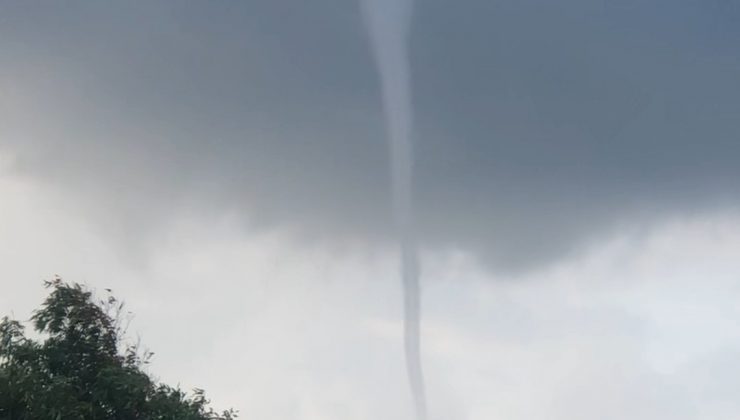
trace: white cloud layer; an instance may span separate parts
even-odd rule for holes
[[[83,208],[49,188],[12,175],[0,166],[0,311],[25,319],[44,296],[40,281],[57,273],[72,281],[85,282],[98,289],[111,287],[137,315],[131,327],[156,354],[151,370],[165,381],[206,388],[217,406],[235,406],[249,420],[400,420],[411,416],[402,356],[400,291],[393,249],[370,249],[365,245],[340,249],[330,244],[312,247],[281,231],[252,233],[235,214],[173,213],[169,224],[154,232],[142,251],[147,264],[129,264],[94,225],[82,219]],[[493,275],[466,254],[453,249],[425,253],[423,350],[432,419],[506,420],[679,419],[729,420],[740,417],[740,404],[735,394],[740,387],[740,306],[740,258],[740,212],[724,211],[666,220],[647,228],[627,230],[578,257],[516,278]]]

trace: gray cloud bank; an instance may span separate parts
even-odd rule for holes
[[[240,211],[254,227],[285,227],[330,240],[349,238],[385,239],[391,225],[388,167],[377,78],[355,1],[280,2],[257,0],[243,3],[213,2],[80,2],[50,3],[4,2],[0,16],[0,151],[15,155],[14,170],[79,195],[92,215],[108,225],[123,226],[117,234],[133,237],[164,221],[173,210],[191,207]],[[456,246],[473,252],[490,265],[506,269],[525,268],[560,257],[624,223],[667,212],[690,212],[708,206],[734,205],[738,198],[740,116],[740,8],[732,1],[542,1],[427,0],[418,2],[412,39],[412,63],[418,138],[416,190],[421,227],[427,246]]]

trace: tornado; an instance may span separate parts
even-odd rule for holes
[[[400,253],[400,272],[402,280],[404,297],[404,343],[407,372],[417,420],[426,420],[427,414],[425,391],[420,352],[420,284],[419,261],[414,219],[412,187],[414,159],[413,140],[413,117],[408,49],[408,43],[413,5],[412,0],[360,0],[362,11],[380,78],[383,108],[390,152],[393,208]]]

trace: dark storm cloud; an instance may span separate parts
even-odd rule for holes
[[[262,0],[238,3],[220,2],[126,2],[4,3],[0,21],[0,81],[2,118],[0,148],[16,153],[18,170],[80,193],[112,221],[138,226],[160,223],[176,207],[195,205],[243,211],[247,219],[260,226],[284,226],[328,237],[382,237],[390,224],[387,159],[377,79],[355,1],[281,2]],[[419,0],[411,44],[417,124],[417,191],[422,229],[430,245],[458,245],[499,267],[520,268],[557,258],[625,222],[664,213],[689,211],[738,199],[740,116],[740,11],[734,2],[719,0],[695,1],[463,1]]]

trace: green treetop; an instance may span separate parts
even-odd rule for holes
[[[39,309],[35,311],[31,319],[33,327],[42,339],[36,340],[26,337],[23,324],[4,316],[0,322],[0,420],[109,420],[231,420],[237,416],[233,410],[217,412],[208,406],[203,390],[197,389],[190,394],[156,381],[141,369],[149,362],[152,352],[140,352],[138,345],[123,345],[124,326],[123,305],[110,294],[106,300],[96,302],[91,292],[78,284],[68,284],[59,279],[44,283],[51,292]]]

